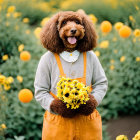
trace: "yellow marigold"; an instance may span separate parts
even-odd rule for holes
[[[110,68],[112,70],[114,70],[115,66],[114,68],[114,65],[111,65]]]
[[[23,77],[18,75],[17,78],[17,79],[21,84],[23,81]]]
[[[140,61],[140,57],[136,57],[136,61]]]
[[[108,21],[103,21],[101,24],[101,28],[102,32],[107,33],[109,33],[112,29],[112,24]]]
[[[30,22],[29,21],[29,18],[23,18],[23,22],[26,23]]]
[[[6,77],[4,75],[0,75],[0,84],[4,84],[5,83]]]
[[[40,33],[42,29],[43,28],[37,27],[34,31],[35,36],[38,38],[40,37]]]
[[[117,136],[116,140],[128,140],[127,136],[123,135],[119,135],[121,136]]]
[[[98,51],[93,52],[95,53],[98,58],[100,56],[100,52]]]
[[[31,90],[27,89],[24,89],[20,90],[20,91],[18,95],[19,100],[24,103],[26,103],[30,102],[33,98],[33,94]]]
[[[124,62],[125,60],[125,56],[123,56],[120,58],[120,62]]]
[[[10,84],[4,84],[4,88],[6,91],[10,89],[11,88]]]
[[[98,20],[97,19],[95,15],[91,14],[90,13],[89,17],[92,21],[93,23],[97,23]]]
[[[19,12],[15,12],[13,15],[14,18],[20,17],[21,15],[21,13]]]
[[[100,47],[101,48],[108,48],[109,44],[109,41],[107,40],[102,41],[99,45]]]
[[[133,33],[135,37],[140,37],[140,29],[135,29]]]
[[[7,10],[8,13],[13,13],[15,10],[15,6],[9,6]]]
[[[1,124],[1,126],[4,130],[5,129],[7,128],[5,124]]]
[[[6,78],[6,81],[10,84],[14,82],[14,78],[12,76],[8,76],[10,77]]]
[[[50,18],[48,17],[44,18],[43,19],[41,22],[41,26],[43,26],[48,22]]]
[[[125,26],[122,27],[119,31],[120,36],[124,38],[128,38],[130,36],[131,32],[131,28],[125,25]]]
[[[2,55],[2,60],[6,61],[7,59],[8,61],[8,55],[7,54],[3,56]]]
[[[114,26],[116,30],[120,30],[120,29],[124,24],[121,22],[117,22]]]
[[[27,51],[22,51],[20,54],[20,59],[23,61],[29,61],[31,58],[31,54]]]
[[[22,44],[18,46],[18,50],[19,52],[23,51],[24,47],[24,44]]]

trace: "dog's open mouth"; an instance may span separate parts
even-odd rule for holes
[[[72,45],[77,43],[77,38],[73,36],[74,37],[67,37],[67,41],[71,44],[72,44]]]

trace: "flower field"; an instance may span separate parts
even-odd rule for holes
[[[37,140],[41,139],[41,134],[44,110],[41,107],[34,99],[34,79],[37,65],[42,54],[44,54],[47,50],[41,46],[39,39],[39,34],[42,28],[52,15],[53,14],[61,10],[75,10],[83,8],[95,26],[96,31],[98,35],[98,44],[94,51],[98,57],[105,71],[109,84],[107,94],[98,108],[103,120],[103,140],[111,140],[106,131],[106,124],[110,119],[125,115],[133,115],[140,112],[140,71],[140,25],[140,2],[136,1],[125,1],[125,6],[129,6],[126,11],[123,7],[124,4],[117,0],[107,0],[105,6],[97,3],[89,1],[86,5],[84,0],[81,0],[73,5],[74,2],[69,0],[38,0],[40,1],[30,0],[27,6],[27,0],[14,1],[6,0],[0,0],[0,115],[0,140]],[[123,135],[123,131],[120,136],[116,136],[116,140],[128,140],[127,136]],[[133,140],[140,140],[139,128],[135,134]],[[96,3],[96,8],[90,6]],[[116,11],[117,11],[116,15],[110,15]],[[99,9],[102,7],[101,12]],[[106,11],[104,14],[103,10]]]

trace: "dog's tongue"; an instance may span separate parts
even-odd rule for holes
[[[67,39],[70,44],[75,44],[77,41],[78,40],[74,37],[68,37]]]

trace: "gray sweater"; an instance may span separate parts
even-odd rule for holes
[[[49,94],[50,91],[54,93],[55,95],[57,94],[56,85],[59,80],[59,76],[60,74],[58,66],[55,58],[53,53],[49,51],[42,55],[37,68],[35,78],[34,84],[35,92],[35,98],[41,105],[44,109],[49,111],[50,112],[51,112],[50,107],[51,102],[55,99]],[[93,89],[91,93],[94,96],[98,103],[98,105],[100,104],[106,93],[108,86],[108,82],[104,71],[99,61],[99,60],[93,51],[88,51],[87,54],[87,60],[86,79],[86,85],[90,86],[92,83],[92,87]],[[69,62],[65,61],[60,55],[60,59],[63,67],[64,72],[66,75],[66,77],[69,77],[73,79],[76,78],[82,77],[83,75],[83,53],[80,53],[79,57],[78,58],[75,62]]]

